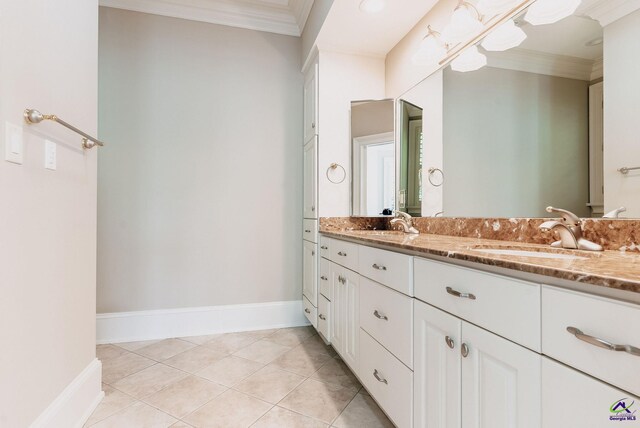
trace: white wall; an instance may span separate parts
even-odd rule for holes
[[[302,119],[302,85],[299,38],[106,8],[100,9],[100,136],[113,142],[100,158],[98,220],[98,313],[295,300],[301,299]]]
[[[22,112],[27,107],[40,109],[44,113],[54,113],[89,133],[96,134],[97,112],[97,36],[98,10],[97,1],[73,0],[55,2],[44,0],[0,1],[0,197],[0,324],[2,347],[0,354],[0,427],[28,427],[95,358],[96,162],[98,149],[82,153],[80,137],[51,122],[30,126],[23,124]],[[24,127],[25,153],[23,166],[4,162],[5,142],[5,120]],[[57,171],[44,170],[44,138],[57,142]],[[91,390],[89,400],[93,400],[99,392],[99,380]]]
[[[384,80],[385,72],[384,59],[345,54],[321,50],[319,54],[319,138],[318,185],[319,217],[334,217],[349,216],[351,209],[350,189],[351,159],[350,124],[350,111],[351,101],[367,99],[380,99],[384,97]],[[344,166],[348,176],[341,184],[335,184],[329,181],[326,175],[327,168],[334,162]]]
[[[302,48],[302,62],[304,63],[310,55],[318,35],[327,16],[333,4],[334,0],[314,0],[313,5],[307,20],[301,36]]]
[[[604,122],[604,166],[605,212],[615,209],[621,206],[627,206],[627,211],[622,216],[631,218],[640,217],[640,171],[633,171],[625,176],[616,171],[622,167],[633,167],[640,166],[640,95],[640,60],[640,42],[640,10],[604,27],[604,104],[605,117]]]

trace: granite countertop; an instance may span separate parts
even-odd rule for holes
[[[636,252],[608,251],[597,252],[557,249],[544,245],[452,236],[427,234],[410,235],[395,231],[367,230],[321,230],[322,234],[328,237],[339,238],[409,251],[509,269],[625,291],[640,293],[640,254]],[[563,259],[495,254],[479,251],[479,249],[497,249],[555,253],[579,256],[575,259]]]

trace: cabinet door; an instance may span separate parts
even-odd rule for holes
[[[640,402],[640,397],[635,397],[630,394],[614,388],[587,375],[542,356],[542,402],[543,428],[565,427],[598,428],[612,426],[635,426],[639,423],[634,418],[640,417],[635,412]]]
[[[414,305],[414,426],[428,428],[461,428],[461,355],[460,351],[461,341],[461,321],[455,317],[431,306],[415,300]]]
[[[349,365],[353,371],[358,372],[359,340],[360,333],[359,310],[359,275],[352,271],[345,269],[344,277],[346,278],[342,285],[344,289],[344,305],[342,306],[344,311],[343,317],[344,323],[344,352],[343,359]]]
[[[316,207],[317,195],[317,138],[313,138],[310,142],[305,145],[304,150],[304,170],[303,177],[304,187],[303,191],[304,209],[304,218],[313,219],[317,218],[317,211]]]
[[[334,263],[331,263],[331,280],[333,288],[332,312],[331,334],[332,344],[334,348],[341,356],[344,355],[344,335],[345,331],[344,327],[345,323],[344,319],[345,311],[345,287],[344,282],[346,282],[345,269]]]
[[[317,250],[316,248],[317,244],[304,240],[303,241],[303,295],[310,301],[313,306],[317,308]]]
[[[318,64],[316,63],[310,67],[305,77],[304,90],[304,143],[308,142],[313,136],[317,135],[317,122],[318,80]]]
[[[541,424],[541,356],[538,354],[470,324],[462,321],[463,348],[468,349],[468,354],[462,353],[462,427],[467,428],[539,428]]]

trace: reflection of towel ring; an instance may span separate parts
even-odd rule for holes
[[[346,171],[344,167],[337,163],[333,163],[327,168],[326,175],[328,180],[332,183],[336,184],[340,184],[345,181],[346,177]],[[332,180],[329,175],[330,171],[338,169],[338,168],[342,169],[343,175],[343,176],[340,180],[336,181]]]
[[[443,185],[444,181],[444,174],[442,170],[438,168],[436,168],[432,167],[428,169],[428,181],[435,187],[439,187]],[[441,176],[439,183],[434,183],[433,179],[433,175],[437,172],[439,172]]]

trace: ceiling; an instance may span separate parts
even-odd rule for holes
[[[387,0],[383,11],[373,14],[364,13],[359,10],[360,0],[335,0],[331,9],[326,18],[317,41],[319,47],[330,50],[384,57],[432,8],[439,0]]]
[[[310,12],[314,0],[98,0],[101,6],[110,7],[191,20],[231,26],[293,36],[300,36]]]

